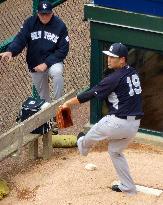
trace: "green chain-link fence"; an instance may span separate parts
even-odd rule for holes
[[[80,89],[86,87],[89,83],[89,68],[90,48],[89,31],[88,22],[83,22],[83,9],[84,3],[88,3],[90,1],[86,0],[81,1],[79,0],[68,0],[53,9],[55,14],[61,17],[68,27],[70,40],[70,49],[69,54],[65,62],[64,78],[65,80],[65,93],[69,91],[73,88],[76,89]],[[4,63],[0,62],[0,134],[6,131],[15,125],[15,120],[20,106],[27,96],[31,95],[32,91],[32,87],[31,80],[27,67],[25,60],[25,49],[19,56],[15,57],[12,62],[3,64]],[[21,25],[26,17],[32,15],[33,10],[32,8],[33,4],[32,0],[8,0],[0,4],[0,28],[1,32],[0,39],[0,43],[4,42],[13,36],[18,32]]]

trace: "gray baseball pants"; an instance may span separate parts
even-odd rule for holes
[[[92,146],[93,145],[97,142],[101,140],[107,139],[109,140],[109,144],[108,149],[110,156],[114,166],[121,183],[120,183],[119,187],[123,192],[132,193],[130,194],[136,193],[136,188],[134,184],[133,180],[130,174],[128,165],[126,160],[123,154],[123,150],[127,148],[128,144],[132,141],[136,134],[138,130],[140,124],[140,120],[135,120],[135,117],[131,116],[128,116],[127,120],[118,118],[113,115],[108,115],[104,117],[90,129],[86,135],[79,138],[77,142],[78,147],[80,154],[86,156]]]
[[[36,89],[40,97],[44,99],[48,102],[50,102],[51,101],[49,87],[49,75],[52,79],[53,87],[53,91],[54,99],[57,99],[61,97],[63,93],[64,84],[63,73],[63,63],[61,62],[53,65],[47,70],[44,72],[37,72],[31,73],[32,81],[35,86]]]

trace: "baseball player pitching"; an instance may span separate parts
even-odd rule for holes
[[[65,102],[62,106],[65,107],[71,107],[72,105],[79,104],[83,103],[95,98],[102,100],[106,100],[109,108],[109,113],[105,116],[89,130],[87,134],[79,133],[77,143],[80,154],[86,156],[92,146],[97,142],[101,140],[108,139],[109,141],[109,153],[117,174],[120,180],[120,185],[116,184],[112,186],[112,190],[118,192],[123,192],[127,193],[132,194],[136,193],[136,187],[130,174],[128,165],[123,153],[124,150],[133,139],[137,132],[140,124],[140,120],[143,115],[142,108],[142,102],[141,95],[142,91],[138,74],[136,70],[132,67],[127,64],[127,60],[128,52],[126,46],[121,43],[115,43],[110,46],[109,50],[103,52],[108,58],[108,69],[114,69],[114,72],[105,77],[101,82],[87,91],[79,94],[75,97]]]

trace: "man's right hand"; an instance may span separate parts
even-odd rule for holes
[[[0,60],[10,62],[12,59],[12,53],[10,52],[2,52],[4,53],[0,53]]]

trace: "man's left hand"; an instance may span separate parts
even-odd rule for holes
[[[37,72],[43,72],[47,70],[47,65],[45,63],[41,63],[43,64],[40,64],[33,69]]]

